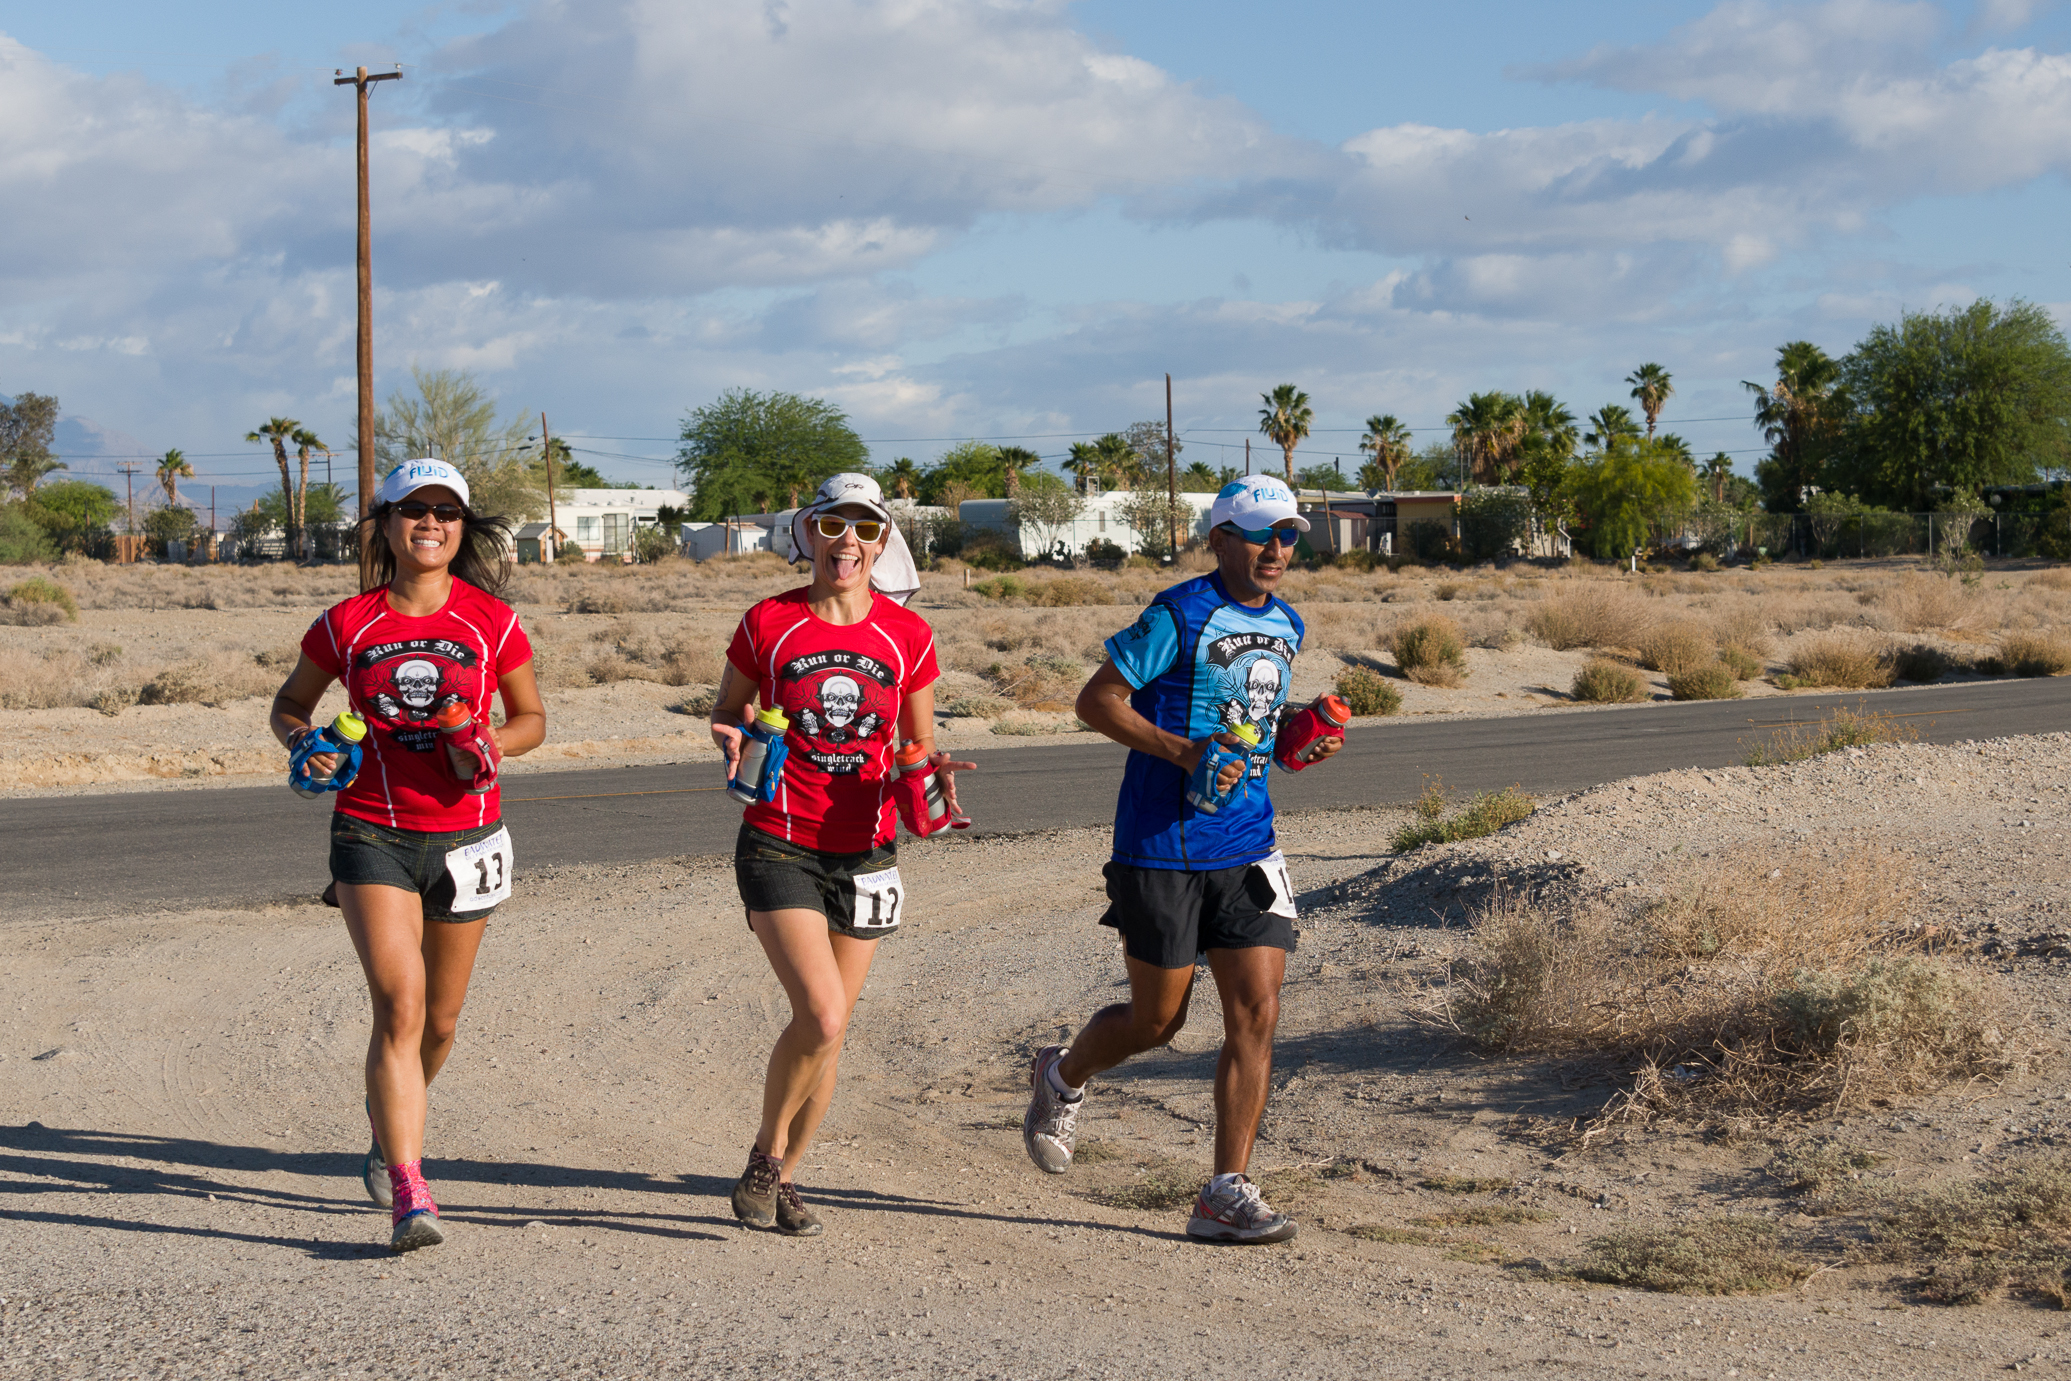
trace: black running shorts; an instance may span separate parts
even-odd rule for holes
[[[879,924],[871,925],[873,915],[857,916],[857,875],[877,874],[896,867],[896,849],[891,843],[860,853],[825,853],[769,834],[743,823],[738,837],[735,860],[737,887],[747,912],[801,909],[817,911],[826,917],[830,929],[858,939],[877,940],[896,932],[903,897],[895,898],[884,888],[869,903]]]
[[[1110,862],[1103,868],[1110,905],[1100,923],[1120,931],[1128,956],[1165,970],[1190,967],[1208,950],[1271,947],[1292,951],[1297,947],[1294,926],[1291,919],[1265,910],[1274,895],[1264,872],[1252,865],[1202,871],[1151,869]]]
[[[502,828],[502,821],[455,832],[432,832],[393,828],[334,811],[331,822],[329,863],[334,883],[350,885],[385,885],[420,894],[423,919],[467,924],[488,918],[495,906],[459,913],[451,909],[456,896],[456,885],[446,868],[447,854],[454,849],[489,838]]]

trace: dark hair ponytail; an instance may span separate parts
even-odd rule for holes
[[[451,575],[499,599],[509,574],[509,564],[503,557],[511,542],[512,522],[503,516],[479,514],[463,505],[463,528],[458,551],[447,569]],[[362,547],[371,550],[373,583],[383,587],[394,579],[397,567],[395,555],[386,533],[386,525],[395,505],[381,502],[373,507],[361,528]]]

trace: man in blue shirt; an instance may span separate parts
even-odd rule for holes
[[[1087,1079],[1166,1042],[1182,1028],[1191,998],[1197,957],[1204,954],[1222,1000],[1226,1034],[1216,1078],[1215,1174],[1198,1197],[1187,1231],[1198,1240],[1277,1243],[1295,1236],[1295,1221],[1267,1206],[1245,1173],[1267,1096],[1286,953],[1295,948],[1293,892],[1276,842],[1266,776],[1304,628],[1299,617],[1273,594],[1305,522],[1292,494],[1277,478],[1256,477],[1224,486],[1211,509],[1210,545],[1219,569],[1161,592],[1135,624],[1106,641],[1107,659],[1078,696],[1077,713],[1088,725],[1131,749],[1118,802],[1113,859],[1104,869],[1110,906],[1101,921],[1123,935],[1131,1000],[1100,1010],[1067,1048],[1050,1046],[1035,1055],[1023,1142],[1036,1165],[1053,1174],[1069,1169]],[[1235,753],[1214,781],[1227,798],[1211,812],[1193,802],[1215,796],[1195,774],[1211,742]],[[1335,752],[1343,740],[1325,739],[1316,760]]]

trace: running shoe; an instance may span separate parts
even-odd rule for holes
[[[776,1186],[775,1227],[781,1234],[797,1236],[817,1236],[823,1232],[823,1223],[803,1202],[794,1184],[780,1181]]]
[[[1058,1092],[1048,1076],[1066,1052],[1065,1046],[1048,1046],[1038,1051],[1033,1059],[1031,1077],[1032,1097],[1023,1122],[1024,1146],[1031,1160],[1044,1172],[1063,1175],[1071,1166],[1076,1140],[1076,1119],[1084,1103],[1083,1097],[1068,1100]]]
[[[386,1163],[380,1146],[378,1133],[374,1133],[369,1151],[363,1161],[362,1174],[363,1184],[370,1200],[379,1207],[392,1208],[393,1195],[388,1176]],[[369,1103],[367,1110],[371,1128],[371,1111]]]
[[[750,1227],[767,1228],[777,1224],[777,1187],[782,1167],[781,1159],[770,1156],[752,1147],[749,1162],[733,1191],[732,1206],[737,1218]]]
[[[438,1218],[438,1209],[418,1168],[417,1162],[405,1167],[396,1167],[401,1173],[399,1183],[394,1183],[393,1226],[390,1248],[395,1254],[440,1244],[444,1241],[444,1234]]]
[[[1265,1204],[1256,1185],[1240,1174],[1226,1181],[1220,1190],[1213,1179],[1201,1191],[1186,1229],[1188,1235],[1198,1240],[1221,1243],[1274,1243],[1294,1239],[1299,1228],[1295,1221]]]

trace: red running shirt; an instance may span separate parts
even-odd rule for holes
[[[827,623],[810,612],[803,587],[759,602],[745,614],[726,655],[737,672],[755,681],[760,705],[780,707],[789,719],[787,763],[774,800],[748,805],[743,818],[757,829],[826,853],[859,853],[892,840],[897,828],[890,786],[896,777],[894,753],[898,719],[905,696],[932,685],[939,677],[932,630],[922,617],[874,592],[871,613],[862,623],[844,626]]]
[[[301,649],[313,664],[345,684],[352,708],[370,725],[359,776],[339,794],[338,812],[394,828],[433,832],[459,831],[491,823],[500,817],[500,786],[480,796],[470,796],[445,763],[434,718],[449,702],[464,701],[478,719],[486,718],[501,675],[532,660],[533,650],[513,608],[456,578],[445,607],[428,617],[407,617],[389,608],[385,586],[345,600],[324,613],[305,634]]]

